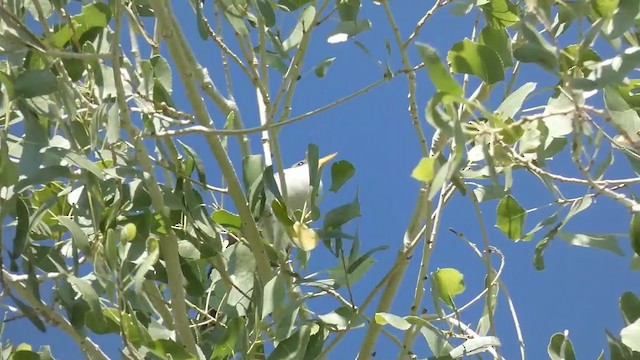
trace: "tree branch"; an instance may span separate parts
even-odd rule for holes
[[[206,107],[192,79],[193,75],[190,71],[196,63],[185,39],[179,28],[174,26],[176,24],[170,2],[161,0],[151,0],[150,3],[162,28],[162,35],[169,46],[170,53],[177,65],[177,69],[180,74],[184,84],[187,96],[194,110],[195,116],[200,125],[214,129],[214,125],[210,120]],[[221,172],[228,183],[229,194],[235,205],[242,220],[243,235],[247,238],[250,248],[255,258],[259,278],[264,286],[272,276],[272,270],[257,227],[236,173],[228,155],[221,143],[220,138],[212,134],[207,134],[206,139],[210,148],[220,167]],[[223,109],[226,103],[220,95],[217,99]]]

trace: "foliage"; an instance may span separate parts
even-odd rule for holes
[[[634,71],[640,63],[640,1],[580,0],[571,2],[490,0],[436,0],[428,10],[419,2],[411,4],[421,15],[408,36],[393,12],[397,2],[348,0],[251,0],[189,1],[195,27],[224,65],[224,78],[211,75],[195,55],[173,8],[186,4],[164,0],[109,1],[15,0],[0,3],[1,94],[0,153],[0,202],[3,302],[6,315],[30,321],[39,332],[55,326],[71,338],[89,359],[107,359],[100,340],[112,333],[122,339],[121,353],[125,358],[218,359],[229,358],[322,359],[359,326],[367,329],[357,354],[360,359],[370,359],[381,333],[398,346],[399,358],[416,357],[418,334],[434,359],[453,359],[481,353],[500,359],[501,336],[493,319],[498,310],[512,317],[524,359],[524,343],[503,276],[504,255],[487,236],[482,208],[495,204],[496,227],[513,242],[536,241],[533,265],[544,270],[544,254],[556,238],[577,246],[599,248],[623,256],[618,234],[574,233],[565,228],[572,218],[591,207],[599,197],[608,197],[629,211],[629,240],[635,269],[640,258],[640,206],[632,189],[640,173],[640,108]],[[322,214],[316,204],[320,186],[320,148],[308,146],[309,198],[301,210],[292,205],[284,176],[278,129],[343,104],[379,85],[406,79],[409,105],[407,125],[412,123],[420,149],[419,160],[406,181],[420,184],[414,212],[402,239],[388,247],[365,248],[352,222],[362,215],[358,197]],[[328,50],[340,43],[357,47],[382,66],[371,85],[301,115],[291,115],[298,82],[305,65],[322,81],[340,58]],[[465,305],[453,300],[466,290],[464,275],[456,268],[433,269],[429,264],[440,233],[442,212],[454,196],[471,203],[483,232],[470,238],[452,229],[486,267],[484,290]],[[625,326],[618,334],[607,333],[609,359],[636,359],[640,350],[640,299],[627,292],[619,300]],[[477,19],[469,38],[452,40],[449,51],[443,56],[420,35],[426,24],[442,11],[453,11],[462,22]],[[379,60],[362,38],[372,27],[372,11],[380,11],[390,26],[386,61]],[[526,209],[513,185],[527,176],[541,181],[555,201]],[[396,251],[392,268],[372,288],[353,296],[354,284],[368,276],[377,255]],[[244,114],[232,92],[241,76],[258,104],[260,124],[245,125]],[[3,342],[2,359],[52,359],[56,349]],[[418,284],[407,313],[391,313],[401,281],[414,281],[407,267],[419,261]],[[576,358],[568,332],[552,334],[547,351],[551,360]],[[330,165],[331,191],[338,193],[356,173],[356,167],[345,159]],[[308,272],[316,246],[325,246],[335,262],[322,265],[324,271]],[[326,36],[320,62],[307,65],[312,37]],[[556,173],[550,165],[564,155],[580,176]],[[607,175],[613,160],[622,161],[631,177],[622,180]],[[204,157],[213,157],[224,181],[215,187]],[[328,314],[315,310],[312,299],[330,299],[338,304]],[[542,71],[547,79],[518,85],[523,71]],[[427,99],[416,91],[416,82],[428,80],[435,92]],[[251,136],[262,133],[262,154],[251,153]],[[186,139],[195,134],[206,140],[207,155]],[[483,303],[483,313],[473,320],[466,310],[475,303]],[[420,313],[427,298],[433,302],[433,311]],[[240,154],[234,154],[228,141],[236,139]],[[511,306],[497,307],[499,297]],[[241,166],[229,160],[240,155]]]

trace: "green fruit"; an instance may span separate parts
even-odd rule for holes
[[[592,0],[591,4],[594,11],[600,16],[606,18],[611,18],[614,14],[619,5],[620,0]]]
[[[135,239],[137,232],[137,228],[135,224],[131,223],[127,223],[121,230],[120,235],[120,240],[123,242],[129,242]]]

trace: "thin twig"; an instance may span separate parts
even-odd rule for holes
[[[518,163],[537,175],[562,182],[585,185],[600,187],[607,187],[640,183],[640,177],[622,179],[602,180],[588,180],[564,176],[552,173],[542,169],[534,164],[534,163],[516,152],[512,148],[511,153],[514,159]]]
[[[324,111],[328,110],[361,95],[382,84],[390,79],[383,78],[349,95],[339,99],[329,104],[289,119],[268,125],[250,128],[226,130],[210,128],[210,127],[198,125],[186,128],[174,130],[168,130],[151,134],[146,134],[147,137],[165,137],[178,136],[198,133],[222,136],[241,135],[246,135],[261,132],[269,128],[277,129],[292,123],[298,122]]]
[[[430,17],[434,15],[435,11],[446,4],[447,4],[448,0],[436,0],[432,8],[428,10],[425,14],[417,23],[412,33],[408,38],[404,44],[404,47],[408,47],[419,34],[426,22]]]
[[[429,152],[426,138],[419,117],[416,96],[416,77],[415,72],[407,72],[408,88],[408,97],[409,107],[408,111],[411,118],[411,122],[418,137],[423,156],[427,156]],[[405,45],[402,40],[399,29],[390,8],[388,0],[382,0],[381,3],[393,32],[397,45],[401,55],[402,63],[404,68],[408,69],[412,68],[410,60]]]
[[[493,269],[491,265],[491,249],[488,235],[481,209],[480,208],[478,200],[474,192],[470,191],[470,198],[473,204],[474,208],[481,230],[481,234],[483,241],[484,249],[483,258],[486,269],[488,279],[493,279]],[[489,321],[490,329],[492,336],[496,336],[495,319],[494,321],[493,307],[492,300],[493,296],[491,293],[492,287],[488,285],[487,289],[489,293],[486,298],[486,309]]]

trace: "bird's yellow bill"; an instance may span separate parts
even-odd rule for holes
[[[322,167],[322,166],[330,161],[338,155],[338,153],[336,152],[332,154],[331,154],[319,159],[318,162],[318,168]]]

